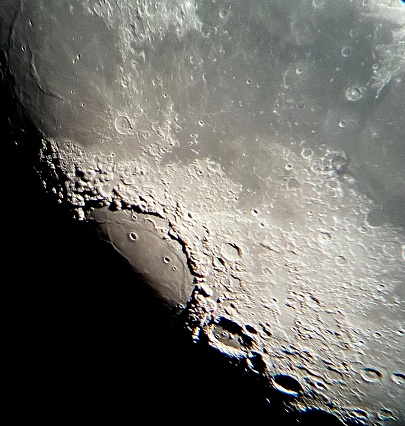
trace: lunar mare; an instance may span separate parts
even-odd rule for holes
[[[129,263],[136,273],[140,275],[143,282],[152,289],[156,295],[172,308],[186,304],[192,290],[192,278],[187,267],[186,260],[180,246],[173,245],[170,240],[164,239],[167,235],[164,231],[165,223],[159,223],[158,218],[150,217],[145,219],[142,214],[138,216],[125,214],[125,211],[112,212],[105,209],[95,209],[91,215],[101,233],[103,238],[113,246]]]

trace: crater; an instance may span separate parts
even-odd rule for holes
[[[267,369],[267,365],[263,358],[263,357],[260,353],[256,352],[252,352],[252,354],[248,357],[247,362],[249,367],[254,371],[261,374],[265,373]]]
[[[375,369],[371,368],[364,368],[360,373],[363,380],[367,382],[373,383],[378,382],[382,380],[383,374],[379,371]]]
[[[391,376],[391,380],[396,384],[403,387],[405,384],[405,375],[404,373],[394,372]]]
[[[122,135],[126,135],[130,134],[132,130],[132,126],[130,120],[125,116],[119,115],[121,116],[116,117],[115,122],[114,120],[114,125],[117,132]]]
[[[276,374],[272,379],[272,383],[274,388],[279,391],[286,395],[294,397],[298,397],[303,390],[301,385],[297,379],[292,376],[283,374]]]
[[[226,260],[231,261],[235,261],[239,259],[242,255],[242,251],[240,247],[234,243],[224,243],[221,248],[221,253]]]
[[[213,335],[216,340],[228,346],[234,347],[239,349],[243,347],[251,347],[253,340],[253,338],[245,334],[241,326],[235,322],[229,319],[224,317],[220,317],[217,324],[214,325],[213,330]]]

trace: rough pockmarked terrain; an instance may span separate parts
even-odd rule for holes
[[[404,425],[405,333],[405,155],[403,117],[405,98],[405,5],[399,1],[314,1],[310,2],[244,1],[132,1],[112,2],[43,0],[34,2],[22,1],[3,14],[2,40],[7,73],[20,106],[41,136],[29,149],[37,155],[36,166],[46,188],[60,204],[67,205],[76,219],[91,222],[157,297],[180,314],[181,324],[196,344],[214,349],[263,383],[264,398],[284,400],[288,410],[320,409],[349,424]]]

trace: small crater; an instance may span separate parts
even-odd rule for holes
[[[378,415],[378,418],[383,421],[395,420],[395,417],[393,412],[392,411],[385,408],[380,408]]]
[[[150,136],[150,132],[146,130],[147,131],[144,131],[140,133],[140,137],[145,140],[147,140]]]
[[[302,157],[307,159],[307,158],[311,157],[313,153],[311,149],[307,148],[305,148],[301,151],[301,155]]]
[[[297,379],[289,375],[279,374],[274,376],[272,380],[274,388],[284,394],[289,396],[298,397],[303,390],[301,385]]]
[[[252,326],[248,324],[245,324],[245,327],[248,332],[253,334],[257,334],[258,333],[256,329]]]
[[[350,102],[354,102],[362,98],[363,94],[363,89],[359,87],[355,86],[351,86],[353,87],[348,87],[345,92],[345,95],[348,101],[349,100]]]
[[[358,418],[359,420],[363,421],[367,421],[369,417],[367,412],[364,410],[358,408],[353,411],[354,416]]]
[[[134,232],[130,232],[129,235],[129,239],[132,241],[137,241],[138,239],[138,235]]]
[[[316,381],[318,382],[315,382],[315,387],[320,391],[326,391],[327,389],[327,388],[324,382],[320,381]]]
[[[266,372],[267,368],[266,362],[264,361],[263,357],[260,353],[256,352],[252,352],[252,354],[248,357],[247,362],[249,367],[254,371],[262,374]]]
[[[405,375],[404,373],[394,372],[396,373],[392,373],[391,378],[392,381],[396,384],[403,387],[405,384]]]
[[[85,172],[82,170],[78,168],[76,168],[75,173],[76,177],[80,178],[78,179],[83,179],[85,176]]]
[[[241,248],[234,243],[226,243],[222,245],[221,249],[221,253],[226,260],[230,261],[235,261],[242,257],[242,252]]]
[[[342,266],[342,267],[346,265],[347,265],[348,261],[347,260],[344,256],[340,255],[341,256],[336,256],[335,261],[335,262],[338,266]]]
[[[132,126],[129,120],[126,116],[121,116],[121,115],[116,118],[114,123],[116,131],[120,134],[125,135],[130,134],[132,130]]]
[[[383,374],[379,371],[375,369],[371,368],[364,368],[361,373],[360,373],[363,380],[367,382],[374,383],[381,381]]]
[[[312,3],[313,7],[315,8],[319,8],[323,6],[324,6],[324,0],[313,0]]]
[[[352,54],[353,53],[351,48],[346,46],[344,47],[343,47],[341,51],[341,55],[346,58],[350,57]]]
[[[266,336],[271,337],[272,337],[272,333],[268,327],[266,326],[262,326],[262,329]]]
[[[366,217],[367,224],[371,227],[376,227],[380,226],[384,224],[386,220],[386,215],[383,209],[381,208],[373,208],[368,211]]]

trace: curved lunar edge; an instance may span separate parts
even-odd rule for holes
[[[404,279],[405,275],[405,133],[403,123],[405,52],[405,3],[391,0],[240,1],[69,1],[46,0],[13,2],[1,1],[1,40],[5,72],[17,103],[41,137],[23,148],[31,153],[46,190],[71,210],[76,219],[91,223],[157,297],[178,314],[178,324],[199,347],[209,348],[262,383],[264,399],[283,401],[286,410],[298,413],[313,409],[332,414],[341,424],[400,425],[405,423]]]

